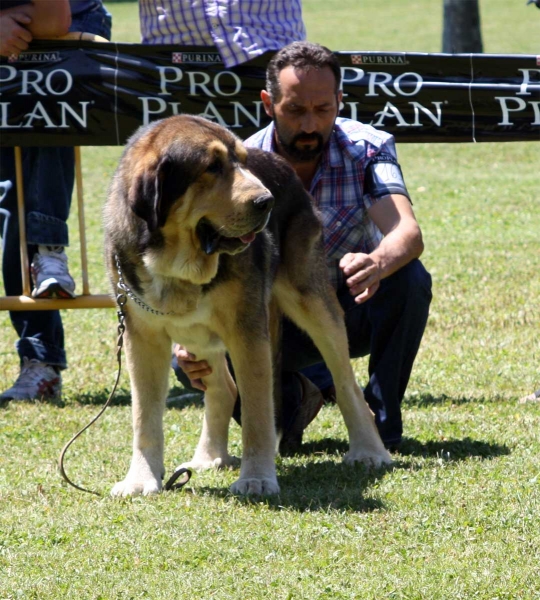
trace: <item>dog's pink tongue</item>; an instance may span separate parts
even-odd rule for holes
[[[253,242],[254,238],[255,240],[256,234],[253,232],[250,233],[240,237],[240,239],[243,243],[247,244]]]

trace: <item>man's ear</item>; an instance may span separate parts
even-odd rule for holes
[[[338,116],[343,106],[342,105],[342,103],[343,93],[341,89],[340,89],[337,94],[337,110]]]
[[[270,95],[266,90],[261,90],[261,92],[260,96],[263,103],[266,114],[272,118],[274,118],[274,114],[273,105]]]

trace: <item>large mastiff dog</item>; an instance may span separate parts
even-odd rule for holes
[[[278,355],[280,314],[285,314],[312,337],[332,373],[336,385],[337,399],[349,433],[351,447],[343,459],[347,463],[360,462],[375,466],[391,462],[351,368],[342,311],[327,280],[320,222],[298,177],[286,162],[274,154],[245,148],[239,139],[223,128],[201,118],[183,115],[165,119],[141,128],[128,142],[113,180],[105,210],[106,260],[115,295],[120,276],[128,289],[126,312],[126,354],[132,389],[133,431],[133,456],[127,476],[112,489],[113,496],[159,493],[164,475],[164,443],[162,419],[168,389],[172,341],[180,342],[199,357],[208,359],[214,373],[206,379],[205,412],[201,437],[192,460],[187,465],[196,469],[228,466],[234,461],[228,452],[228,430],[238,388],[242,405],[243,453],[239,478],[230,489],[238,494],[274,494],[279,492],[275,466],[276,440],[273,359]],[[236,386],[227,368],[226,353],[230,356],[235,374]]]

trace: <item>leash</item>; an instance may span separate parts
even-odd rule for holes
[[[118,364],[118,369],[116,379],[112,390],[105,404],[96,416],[86,425],[73,436],[64,446],[60,454],[58,461],[58,465],[61,476],[69,485],[80,491],[99,496],[102,495],[98,492],[87,489],[73,482],[67,474],[64,465],[65,455],[70,446],[88,429],[102,416],[106,409],[110,406],[120,380],[122,363],[121,362],[121,356],[123,345],[123,338],[125,331],[125,313],[124,308],[128,299],[129,288],[125,285],[120,268],[119,257],[115,255],[116,263],[120,278],[117,284],[118,292],[116,296],[118,324],[118,332],[116,356]],[[164,486],[164,490],[168,491],[181,489],[190,480],[192,473],[189,469],[179,467],[173,473]],[[184,476],[179,482],[178,480],[183,474]]]

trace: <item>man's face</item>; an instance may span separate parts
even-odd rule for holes
[[[338,113],[342,94],[335,92],[336,82],[332,70],[328,67],[321,69],[299,70],[290,66],[283,69],[279,75],[281,97],[273,105],[269,96],[264,90],[261,95],[267,114],[274,118],[279,152],[293,162],[311,162],[318,158],[329,139]]]

